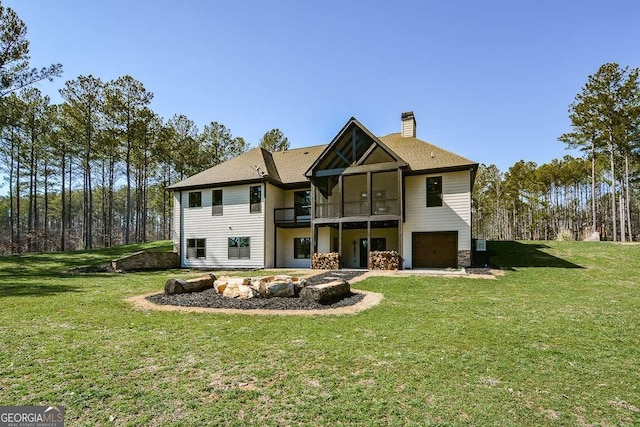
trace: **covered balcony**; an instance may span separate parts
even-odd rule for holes
[[[292,227],[290,228],[309,226],[311,223],[311,210],[310,206],[296,206],[298,207],[286,208],[280,208],[274,209],[275,224],[279,227]]]

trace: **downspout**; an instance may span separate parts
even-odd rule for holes
[[[264,189],[263,194],[264,192],[264,198],[263,203],[264,201],[263,220],[263,259],[263,270],[267,265],[267,240],[266,236],[267,224],[267,184],[264,178],[262,185]]]
[[[179,249],[180,263],[181,267],[184,266],[183,260],[184,260],[183,242],[184,240],[184,222],[183,209],[184,211],[182,191],[179,191],[179,201],[180,205],[179,214],[179,246],[178,244]]]
[[[404,169],[399,168],[397,172],[397,182],[399,198],[400,198],[398,205],[400,210],[398,220],[398,226],[397,228],[398,236],[399,269],[404,271],[404,237],[403,226],[405,214],[405,197],[404,174]]]
[[[315,251],[316,240],[315,235],[315,212],[316,208],[315,193],[315,185],[312,179],[309,177],[310,185],[311,198],[310,219],[311,232],[310,235],[310,267],[312,268],[314,267],[313,262]]]

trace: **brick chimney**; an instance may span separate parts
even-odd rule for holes
[[[403,138],[410,137],[416,137],[416,122],[413,111],[408,112],[401,113],[401,135]]]

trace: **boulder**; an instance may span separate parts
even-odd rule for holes
[[[223,293],[228,284],[228,283],[226,278],[218,278],[214,283],[214,288],[216,292],[216,293],[221,294]]]
[[[307,286],[300,290],[300,299],[305,302],[312,303],[318,303],[325,304],[337,300],[350,294],[350,286],[348,282],[342,279],[338,279],[330,282],[317,285]]]
[[[294,293],[297,297],[299,295],[301,290],[305,287],[307,286],[307,280],[296,277],[292,277],[292,282],[294,286]]]
[[[274,280],[274,276],[261,276],[263,277],[258,277],[253,279],[251,282],[251,287],[258,293],[262,296],[264,296],[265,289],[265,285],[269,282],[273,280]]]
[[[200,277],[186,280],[180,279],[168,279],[165,283],[165,294],[169,295],[202,291],[214,287],[215,276],[211,275],[204,275]]]
[[[290,278],[287,280],[276,280],[268,282],[264,285],[264,293],[261,291],[261,295],[268,298],[275,297],[291,297],[295,296],[295,290],[294,285]]]
[[[247,299],[252,298],[256,296],[256,292],[252,287],[248,285],[240,284],[236,281],[229,281],[222,294],[226,297],[232,298]]]
[[[183,293],[185,283],[187,282],[183,279],[171,278],[166,281],[164,289],[166,295],[170,295],[179,294]]]
[[[598,232],[593,232],[592,234],[584,239],[584,241],[600,241],[600,233]]]

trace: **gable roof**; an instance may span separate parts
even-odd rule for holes
[[[343,166],[347,166],[350,164],[355,164],[371,152],[373,147],[367,143],[366,138],[374,145],[381,148],[400,166],[406,166],[406,162],[391,150],[378,138],[356,119],[353,116],[343,127],[312,164],[305,173],[305,176],[310,177],[317,168],[332,157],[343,162]],[[357,153],[356,140],[357,138],[356,133],[360,133],[366,145],[361,146],[365,149],[363,153]],[[351,147],[345,155],[340,150],[340,146],[346,139],[350,141]],[[348,131],[352,131],[351,136]]]
[[[168,189],[179,190],[192,189],[255,182],[266,180],[278,186],[287,187],[307,185],[309,181],[305,174],[318,165],[331,148],[345,133],[352,125],[356,125],[397,160],[399,164],[406,165],[407,173],[422,173],[449,170],[476,169],[477,163],[451,152],[413,137],[402,137],[399,132],[376,138],[354,118],[351,118],[330,144],[306,147],[271,153],[263,148],[258,147],[179,182],[172,184]]]
[[[265,179],[277,185],[291,185],[307,183],[308,181],[304,175],[309,166],[320,154],[326,145],[307,147],[272,153],[260,147],[248,151],[234,158],[214,166],[204,171],[173,184],[166,188],[177,190],[182,189],[229,185],[244,182],[257,182]]]
[[[194,188],[215,185],[220,185],[229,184],[237,182],[256,181],[264,179],[269,179],[278,182],[279,178],[277,169],[274,164],[271,153],[264,149],[259,147],[248,151],[236,157],[214,166],[204,171],[189,177],[168,187],[170,189]]]

